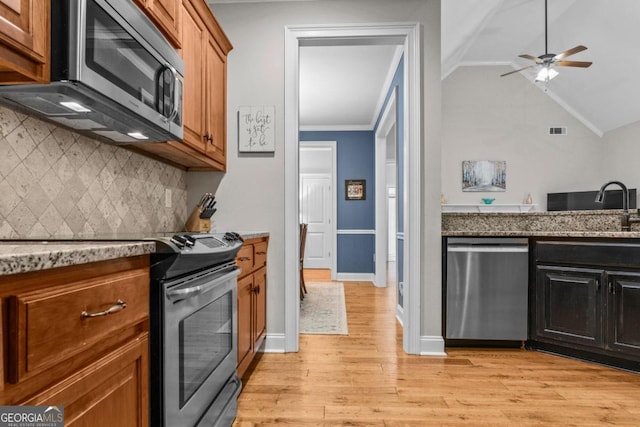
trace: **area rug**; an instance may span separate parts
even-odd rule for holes
[[[300,313],[299,332],[302,334],[321,334],[348,335],[346,309],[343,283],[339,282],[330,282],[326,283],[312,282],[306,283],[307,293],[301,302]]]

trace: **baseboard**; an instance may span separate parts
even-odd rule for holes
[[[265,344],[263,348],[263,353],[285,353],[285,334],[267,334],[265,341]]]
[[[420,355],[429,356],[446,356],[445,348],[445,344],[444,340],[442,336],[420,336]]]
[[[369,281],[375,283],[375,274],[371,273],[336,273],[336,281]]]
[[[404,310],[402,306],[398,305],[396,307],[396,318],[401,325],[402,326],[404,327],[403,321],[404,315]]]

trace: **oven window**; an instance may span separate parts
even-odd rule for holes
[[[86,64],[90,68],[139,100],[152,108],[156,109],[156,81],[165,68],[106,12],[93,1],[87,1],[86,41]]]
[[[180,321],[179,329],[180,343],[180,408],[184,405],[210,375],[232,350],[232,292],[227,292],[216,300],[206,305]]]

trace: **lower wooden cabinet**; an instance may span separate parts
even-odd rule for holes
[[[68,378],[20,404],[25,405],[64,405],[65,426],[109,427],[116,426],[148,426],[149,393],[148,388],[148,335],[144,334],[127,343]]]
[[[126,426],[145,427],[149,425],[149,368],[149,256],[145,255],[0,277],[0,305],[2,312],[1,366],[0,405],[32,405],[65,406],[65,426]]]
[[[603,335],[603,323],[602,296],[600,291],[603,271],[569,267],[537,266],[537,275],[536,297],[537,303],[536,336],[595,347],[602,347],[604,342]]]
[[[238,375],[242,378],[262,346],[266,335],[266,300],[267,290],[266,269],[268,237],[246,240],[236,259],[237,266],[242,270],[238,280]]]
[[[640,272],[635,273],[625,272],[608,272],[608,281],[607,286],[608,290],[607,313],[607,348],[613,352],[634,355],[640,360]]]
[[[535,291],[535,316],[531,339],[578,351],[592,352],[613,359],[618,358],[640,362],[640,275],[640,266],[636,263],[640,252],[640,244],[623,242],[541,242],[536,244]]]

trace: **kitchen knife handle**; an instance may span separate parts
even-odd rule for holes
[[[106,310],[103,311],[90,313],[86,311],[82,311],[80,315],[82,319],[86,318],[90,318],[104,316],[119,312],[127,307],[127,304],[123,301],[119,299],[116,303]]]

